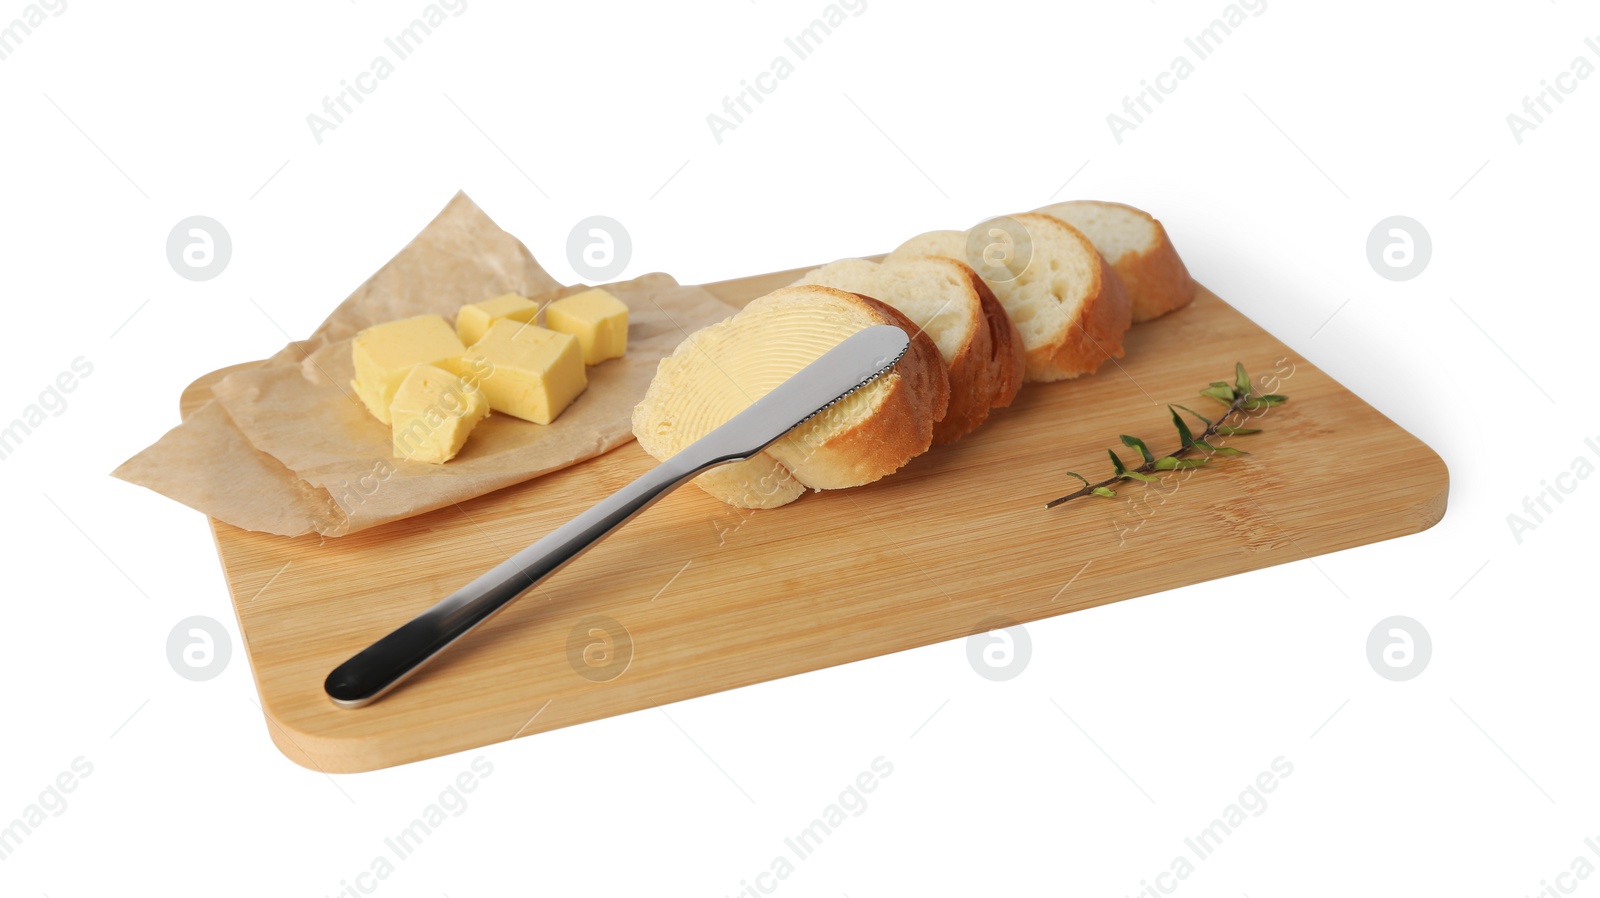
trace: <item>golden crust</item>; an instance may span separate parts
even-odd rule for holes
[[[1120,278],[1084,234],[1060,219],[1043,213],[1026,213],[1014,217],[1025,222],[1043,219],[1063,230],[1099,263],[1093,268],[1079,315],[1057,345],[1040,347],[1029,353],[1027,380],[1046,382],[1071,378],[1095,372],[1107,359],[1123,357],[1123,338],[1131,323],[1131,305],[1125,287]]]
[[[1025,376],[1026,359],[1021,336],[1012,320],[991,289],[969,265],[956,260],[946,260],[958,267],[977,298],[987,332],[982,342],[974,340],[974,353],[982,359],[981,366],[983,373],[969,392],[968,423],[964,430],[957,432],[954,427],[945,428],[946,438],[941,438],[942,421],[935,431],[935,444],[950,442],[985,422],[991,408],[1010,406]],[[952,394],[955,389],[954,365],[952,365]]]
[[[992,407],[1010,404],[1020,383],[1022,364],[1020,336],[992,292],[971,267],[957,259],[939,255],[908,255],[881,263],[849,258],[812,270],[800,278],[796,284],[820,284],[857,292],[895,306],[902,297],[879,294],[872,287],[881,278],[924,276],[942,278],[950,287],[939,286],[937,299],[944,299],[938,313],[958,315],[962,321],[959,343],[951,347],[948,359],[949,400],[946,415],[933,426],[934,445],[951,443],[982,425]]]
[[[1141,250],[1127,250],[1118,258],[1108,260],[1125,285],[1132,308],[1132,323],[1139,323],[1155,319],[1191,302],[1196,294],[1196,285],[1178,254],[1161,222],[1143,210],[1125,204],[1107,201],[1079,200],[1048,206],[1038,210],[1047,214],[1053,209],[1077,205],[1119,208],[1149,221],[1153,226],[1156,236],[1156,243]]]
[[[1082,314],[1052,358],[1033,375],[1035,381],[1055,381],[1094,373],[1107,359],[1124,357],[1123,338],[1131,323],[1130,304],[1124,285],[1111,267],[1102,257],[1099,268],[1100,290],[1085,302]]]
[[[1127,287],[1133,306],[1133,321],[1137,323],[1152,320],[1190,303],[1196,295],[1196,285],[1169,239],[1163,226],[1156,220],[1160,242],[1153,250],[1143,253],[1127,252],[1113,265]]]

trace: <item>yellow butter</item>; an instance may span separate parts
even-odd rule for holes
[[[546,310],[546,323],[550,329],[576,336],[581,347],[585,364],[594,365],[608,359],[622,357],[626,351],[628,324],[628,307],[605,290],[596,288],[551,303]]]
[[[471,368],[479,378],[479,384],[492,409],[540,424],[549,424],[587,387],[587,381],[581,349],[575,337],[536,326],[501,320],[493,323],[485,334],[463,355],[462,366]]]
[[[447,322],[438,315],[425,315],[381,324],[362,330],[352,341],[352,355],[356,377],[352,384],[368,410],[383,423],[390,424],[389,407],[401,383],[416,365],[427,364],[454,371],[465,348]]]
[[[489,414],[490,406],[481,391],[451,371],[431,365],[416,365],[401,383],[389,408],[394,453],[396,457],[441,465],[457,455],[476,424]]]
[[[456,332],[463,344],[469,347],[480,339],[494,321],[503,319],[523,323],[534,323],[540,305],[518,294],[505,294],[486,301],[463,306],[459,311],[456,323]]]

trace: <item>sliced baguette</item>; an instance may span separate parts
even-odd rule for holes
[[[1025,213],[1007,217],[1025,229],[1030,252],[1025,269],[1011,278],[984,278],[1018,329],[1025,352],[1027,381],[1056,381],[1094,372],[1108,359],[1123,356],[1123,336],[1131,322],[1129,302],[1123,284],[1086,236],[1059,219],[1039,213]],[[969,231],[933,231],[911,238],[890,254],[890,261],[917,255],[937,255],[968,261]]]
[[[1132,322],[1150,321],[1191,302],[1195,296],[1196,286],[1160,222],[1142,210],[1119,203],[1088,200],[1062,202],[1037,210],[1061,219],[1084,233],[1112,266],[1124,283],[1132,308]]]
[[[892,324],[911,334],[911,347],[892,369],[816,415],[754,458],[706,471],[694,483],[726,504],[749,508],[774,508],[794,500],[806,489],[835,489],[867,484],[893,472],[931,445],[934,423],[944,416],[950,396],[945,364],[931,338],[901,313],[877,300],[822,286],[787,286],[754,300],[730,318],[693,333],[660,364],[643,400],[633,409],[633,431],[643,449],[658,460],[667,459],[736,415],[848,336],[871,325]]]
[[[936,256],[908,257],[882,264],[862,259],[844,259],[806,273],[795,284],[818,284],[872,297],[898,309],[931,338],[947,364],[950,394],[948,411],[933,429],[934,444],[950,443],[983,424],[992,408],[1010,405],[1021,383],[1024,371],[1024,358],[1020,335],[996,297],[974,270],[959,260]]]

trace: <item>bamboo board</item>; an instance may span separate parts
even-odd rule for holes
[[[984,631],[1001,619],[1024,622],[1423,531],[1443,517],[1449,485],[1445,465],[1432,450],[1202,287],[1193,305],[1130,331],[1122,363],[1077,381],[1025,385],[1015,403],[956,444],[934,448],[888,479],[854,490],[810,494],[779,510],[730,509],[692,486],[681,488],[462,641],[384,699],[363,709],[338,709],[321,689],[326,674],[349,656],[642,473],[655,463],[634,442],[573,467],[452,507],[337,539],[277,537],[211,521],[271,738],[294,762],[323,772],[357,772],[404,763]],[[1164,403],[1203,407],[1197,389],[1230,375],[1236,360],[1292,401],[1267,411],[1261,435],[1233,439],[1252,453],[1153,485],[1129,485],[1116,500],[1087,498],[1047,511],[1043,503],[1076,488],[1067,469],[1103,475],[1119,433],[1143,434],[1158,450],[1173,441]],[[735,306],[794,280],[800,269],[706,285]],[[205,403],[215,371],[184,392],[185,413]],[[1361,473],[1377,466],[1389,472],[1382,491],[1365,490]],[[1341,452],[1311,451],[1313,440],[1338,433]],[[1137,548],[1160,544],[1162,565]],[[1183,537],[1196,532],[1226,535],[1201,541]]]

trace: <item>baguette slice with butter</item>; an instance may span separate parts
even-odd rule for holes
[[[1130,300],[1133,323],[1152,320],[1191,302],[1196,294],[1196,286],[1160,222],[1144,211],[1120,203],[1086,200],[1077,200],[1047,206],[1037,211],[1062,219],[1085,234],[1122,279]]]
[[[931,338],[899,311],[874,299],[822,286],[789,286],[755,299],[730,318],[695,332],[663,360],[631,420],[640,446],[657,460],[665,460],[736,415],[851,334],[874,324],[894,324],[912,336],[909,349],[893,368],[821,412],[751,459],[717,467],[698,476],[694,483],[724,503],[745,508],[774,508],[794,500],[807,489],[835,489],[867,484],[893,472],[931,445],[934,424],[944,416],[950,396],[945,364]]]
[[[1026,381],[1056,381],[1095,372],[1107,359],[1123,357],[1123,336],[1132,321],[1129,300],[1120,279],[1086,236],[1061,220],[1041,213],[1021,213],[1007,218],[1025,229],[1029,251],[1025,266],[1014,277],[984,278],[1017,327],[1026,353]],[[917,255],[938,255],[967,261],[970,231],[933,231],[911,238],[890,254],[890,261]]]
[[[863,259],[844,259],[808,272],[795,283],[824,285],[872,297],[897,308],[931,337],[947,364],[950,387],[949,409],[933,429],[934,444],[950,443],[983,424],[991,408],[1010,405],[1023,379],[1024,359],[1020,334],[995,296],[973,269],[959,260],[936,256],[908,257],[882,264]]]

